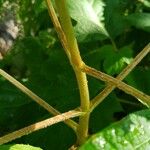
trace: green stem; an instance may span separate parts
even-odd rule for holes
[[[59,14],[61,25],[66,37],[70,54],[71,56],[71,64],[74,70],[76,76],[79,89],[80,92],[81,106],[82,111],[86,112],[85,115],[84,115],[79,118],[79,126],[77,130],[77,144],[80,145],[84,142],[88,135],[89,116],[89,114],[88,112],[90,108],[89,92],[88,87],[86,74],[81,71],[81,69],[84,63],[83,63],[78,47],[77,40],[76,40],[73,28],[69,14],[67,9],[66,2],[65,0],[55,0],[58,14]]]
[[[130,86],[121,81],[106,74],[102,72],[90,67],[85,65],[82,70],[89,75],[90,75],[96,78],[109,83],[117,87],[122,90],[128,94],[129,94],[135,97],[136,98],[142,103],[148,107],[150,107],[150,96],[146,95],[146,94]]]
[[[150,51],[150,43],[148,43],[142,51],[135,57],[131,63],[131,64],[128,65],[116,78],[116,79],[121,81],[136,67],[140,62]],[[94,98],[91,101],[91,111],[94,110],[106,97],[117,87],[113,84],[108,84],[110,85],[106,85],[108,86]]]

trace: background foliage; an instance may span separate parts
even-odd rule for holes
[[[72,109],[79,106],[79,95],[76,80],[73,71],[61,46],[47,12],[45,3],[41,0],[17,0],[15,1],[9,0],[8,5],[15,5],[16,17],[21,23],[19,24],[21,29],[19,37],[11,51],[0,63],[0,67],[16,78],[44,99],[50,104],[62,112]],[[68,7],[78,41],[83,60],[90,66],[114,76],[120,73],[123,68],[125,68],[142,48],[149,42],[150,36],[150,2],[147,0],[142,1],[138,0],[108,0],[104,1],[100,0],[68,0]],[[51,115],[45,111],[17,89],[1,77],[0,78],[0,136],[46,118]],[[119,90],[115,90],[105,100],[92,114],[90,121],[90,134],[96,133],[112,123],[119,120],[123,117],[132,112],[145,108],[132,97]],[[40,147],[45,150],[54,149],[60,150],[69,148],[75,141],[75,136],[72,130],[62,123],[60,123],[46,129],[31,134],[13,142],[14,143],[21,143],[28,144]],[[126,83],[150,95],[150,77],[150,56],[148,55],[128,76],[125,80]],[[88,76],[90,93],[91,98],[97,95],[106,85],[102,82]],[[7,1],[0,0],[0,12],[4,12],[4,4]]]

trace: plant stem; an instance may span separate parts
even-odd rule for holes
[[[51,18],[54,25],[56,31],[58,35],[62,45],[70,61],[70,53],[68,49],[69,49],[67,44],[67,40],[64,32],[57,17],[57,15],[54,8],[53,7],[52,2],[49,0],[45,0],[45,2],[46,2],[49,14],[49,15]]]
[[[73,28],[69,14],[67,8],[66,1],[64,0],[55,0],[56,5],[58,14],[59,14],[61,25],[66,37],[70,54],[71,58],[71,64],[74,70],[76,76],[80,94],[81,106],[81,110],[84,112],[86,112],[86,114],[80,117],[79,120],[79,126],[77,130],[77,144],[80,145],[84,142],[88,135],[89,116],[89,113],[88,113],[90,106],[89,92],[88,87],[86,74],[81,71],[81,69],[84,63],[83,63],[78,47],[77,40],[76,40]]]
[[[3,144],[7,143],[11,141],[21,137],[25,135],[27,135],[38,130],[42,129],[57,123],[60,122],[64,121],[70,118],[73,118],[78,116],[83,115],[83,112],[81,112],[74,110],[73,110],[63,113],[51,118],[38,122],[26,127],[16,131],[8,134],[2,137],[0,137],[0,145]]]
[[[150,107],[150,96],[149,96],[138,90],[128,85],[121,81],[106,74],[95,69],[85,65],[82,70],[89,75],[90,75],[96,78],[106,82],[110,83],[114,85],[128,94],[129,94],[135,97],[136,98],[142,103],[148,107]]]
[[[24,93],[27,95],[33,100],[48,111],[49,112],[54,115],[56,115],[60,114],[60,112],[56,110],[56,109],[51,106],[45,101],[38,96],[26,87],[14,78],[1,69],[0,70],[0,75],[1,75],[10,82],[14,85]],[[65,123],[69,126],[75,131],[76,131],[77,125],[78,127],[77,123],[72,120],[67,120]]]
[[[115,78],[121,81],[136,67],[134,66],[138,66],[137,65],[150,51],[150,43],[148,43],[140,53],[135,57],[131,63],[132,64],[130,64]],[[91,111],[95,109],[110,93],[116,88],[116,85],[112,84],[109,84],[105,89],[94,98],[92,99],[91,104]]]

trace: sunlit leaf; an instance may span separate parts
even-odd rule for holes
[[[113,48],[112,46],[111,51],[112,49],[111,53],[106,53],[108,54],[104,61],[104,69],[107,73],[112,75],[119,74],[123,69],[126,66],[131,63],[132,59],[132,48],[131,50],[130,46],[125,46],[127,47],[124,47],[120,49],[116,52]],[[109,54],[109,58],[108,56]]]
[[[80,150],[106,150],[110,149],[115,150],[115,149],[120,150],[118,149],[124,150],[135,149],[142,150],[149,149],[150,147],[150,110],[148,109],[149,110],[145,110],[141,111],[131,114],[127,117],[117,123],[113,124],[100,132],[92,136],[86,143],[81,146]]]
[[[98,38],[103,38],[108,36],[108,34],[104,26],[104,16],[103,16],[105,4],[103,1],[104,0],[81,0],[75,0],[77,1],[72,0],[68,0],[68,5],[70,14],[72,18],[72,19],[76,21],[75,30],[77,37],[79,41],[83,41],[86,42],[85,40],[89,38],[94,38],[95,34],[97,37]]]

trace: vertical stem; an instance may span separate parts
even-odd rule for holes
[[[59,14],[61,25],[66,37],[69,50],[71,57],[71,64],[74,70],[76,76],[79,89],[80,92],[81,106],[82,111],[86,112],[85,115],[81,116],[79,119],[79,126],[77,130],[77,144],[80,145],[84,142],[88,135],[89,116],[89,114],[88,112],[90,108],[89,92],[88,87],[86,74],[81,71],[82,65],[83,67],[83,63],[78,47],[77,40],[76,40],[73,28],[69,14],[67,9],[66,2],[65,0],[55,0],[56,5],[58,14]]]

